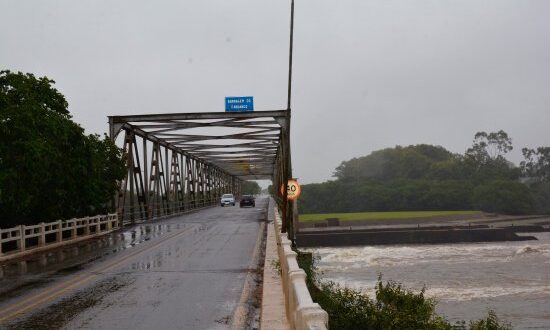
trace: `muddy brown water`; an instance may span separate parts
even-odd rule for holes
[[[403,283],[405,287],[419,291],[425,285],[427,295],[438,300],[437,311],[452,321],[477,319],[483,317],[489,309],[494,310],[500,318],[510,322],[515,329],[550,329],[550,233],[527,233],[538,238],[538,241],[426,245],[398,245],[307,249],[320,258],[318,264],[323,279],[334,281],[343,285],[361,290],[372,296],[374,292],[373,287],[380,272],[385,280],[392,280]]]

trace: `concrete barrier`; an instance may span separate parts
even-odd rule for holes
[[[278,252],[280,261],[283,290],[285,294],[285,300],[286,314],[289,322],[292,329],[301,330],[319,330],[328,329],[328,314],[316,303],[314,303],[307,288],[306,281],[306,274],[298,265],[296,258],[297,254],[292,250],[290,241],[281,232],[281,219],[276,208],[275,210],[275,221],[274,221]]]
[[[22,225],[6,229],[0,229],[0,261],[16,258],[32,253],[83,240],[96,236],[108,233],[118,228],[118,217],[116,213],[110,214],[62,221],[62,220],[46,223],[40,223],[36,225]]]
[[[300,247],[356,246],[399,244],[441,244],[475,242],[493,242],[537,240],[532,236],[520,236],[516,234],[513,227],[493,228],[477,228],[465,226],[456,226],[454,227],[441,227],[441,229],[434,227],[422,228],[418,227],[408,228],[396,228],[353,230],[326,230],[320,231],[303,230],[297,233],[296,238],[296,243]],[[539,231],[550,231],[543,228]]]

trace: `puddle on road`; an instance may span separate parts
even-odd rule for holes
[[[68,275],[85,269],[91,266],[93,262],[120,251],[131,248],[151,239],[161,236],[178,229],[185,228],[186,224],[142,224],[131,228],[76,244],[34,254],[24,258],[5,263],[0,265],[0,303],[7,302],[33,290],[40,289]],[[31,320],[16,324],[15,328],[37,328],[32,325],[40,324]],[[155,268],[161,266],[163,260],[158,260],[147,265],[142,264],[140,268]],[[75,308],[85,308],[97,299],[92,297],[86,302],[78,303]],[[50,328],[58,328],[55,324],[59,324],[62,316],[50,316],[54,319]],[[39,318],[44,319],[45,315]]]
[[[79,263],[81,264],[78,264],[60,269],[55,272],[58,274],[67,274],[75,272],[83,269],[85,264],[83,263]]]
[[[120,232],[116,232],[97,238],[86,241],[36,254],[0,265],[0,295],[19,286],[31,285],[37,276],[47,278],[70,274],[84,269],[95,261],[103,258],[108,255],[136,246],[142,243],[176,230],[186,227],[186,224],[142,224]],[[19,282],[15,286],[13,282]]]

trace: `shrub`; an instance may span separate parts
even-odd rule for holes
[[[446,319],[435,312],[436,303],[434,299],[425,297],[425,288],[417,293],[405,288],[401,284],[391,281],[384,283],[380,274],[375,289],[376,293],[375,300],[360,291],[340,286],[332,281],[319,281],[314,259],[311,254],[298,252],[298,262],[300,266],[307,274],[306,282],[313,300],[319,304],[329,315],[329,329],[349,330],[366,329],[389,330],[423,329],[430,330],[467,330],[465,321],[452,325]],[[469,330],[506,330],[511,329],[510,325],[501,322],[493,311],[489,311],[487,318],[470,322]]]
[[[478,209],[487,212],[511,214],[527,214],[534,211],[534,203],[533,198],[527,186],[518,182],[506,180],[496,180],[479,186],[474,189],[473,199]]]
[[[534,200],[535,206],[535,212],[539,214],[550,214],[550,182],[537,182],[530,185],[530,189]]]

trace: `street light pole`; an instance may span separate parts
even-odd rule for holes
[[[287,110],[290,111],[291,109],[291,97],[292,77],[292,73],[293,51],[293,39],[294,17],[294,0],[291,0],[291,10],[290,31],[289,62],[288,84],[287,106]]]
[[[286,163],[284,167],[284,175],[283,206],[283,222],[282,226],[283,232],[288,232],[288,236],[291,241],[294,242],[294,201],[287,201],[288,193],[287,195],[288,180],[292,178],[291,148],[290,143],[290,133],[291,111],[292,74],[293,46],[294,11],[294,0],[291,1],[290,39],[289,42],[289,62],[288,83],[287,106],[287,115],[286,128],[283,132],[285,146],[283,146],[284,152],[286,156]]]

